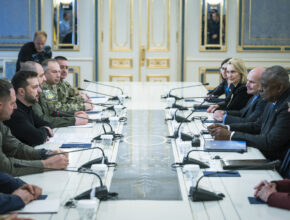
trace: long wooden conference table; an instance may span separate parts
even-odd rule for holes
[[[133,220],[162,219],[166,220],[217,219],[289,219],[289,211],[270,207],[265,204],[250,204],[247,198],[253,196],[254,191],[253,187],[262,180],[276,180],[282,178],[275,170],[257,170],[239,171],[242,177],[210,177],[201,179],[200,186],[211,191],[223,193],[225,196],[223,200],[206,202],[194,202],[187,196],[190,183],[185,177],[181,167],[171,168],[173,162],[182,162],[183,156],[175,139],[169,139],[165,137],[173,134],[173,128],[172,121],[164,121],[170,112],[166,107],[166,101],[160,97],[173,88],[198,84],[200,83],[169,83],[165,82],[143,83],[133,83],[107,83],[111,85],[121,87],[126,95],[132,97],[125,104],[127,111],[126,115],[128,119],[126,123],[120,123],[116,131],[124,135],[123,139],[115,141],[111,147],[106,147],[104,151],[110,162],[118,162],[117,167],[109,167],[102,179],[109,191],[119,193],[119,198],[112,200],[100,201],[93,219],[110,220]],[[55,199],[60,201],[60,208],[56,214],[28,214],[19,216],[42,220],[72,220],[80,218],[77,209],[64,207],[65,202],[71,198],[93,187],[99,186],[99,179],[94,175],[61,171],[51,171],[42,173],[20,177],[26,182],[37,185],[43,188],[43,194],[48,195],[47,199]],[[92,138],[103,133],[102,124],[93,124],[89,126],[77,127],[69,127],[54,129],[55,137],[37,148],[45,148],[53,150],[65,143],[90,143]],[[217,155],[224,159],[264,159],[263,155],[257,149],[249,147],[247,152],[242,154],[238,153],[213,153],[197,151],[190,154],[191,157],[208,162],[211,166],[206,170],[213,171],[222,170],[220,161],[212,158]],[[68,169],[75,169],[88,161],[101,156],[100,149],[69,153],[70,164]],[[176,90],[171,93],[185,97],[204,97],[207,91],[202,85],[192,88]],[[114,95],[120,94],[120,90],[91,83],[87,83],[84,87],[89,90]],[[204,125],[198,119],[193,122],[185,124],[184,133],[199,134]],[[192,116],[206,116],[211,120],[213,115],[202,112],[195,112]],[[193,106],[193,102],[179,101],[181,105]],[[189,110],[177,113],[185,116],[189,114]],[[93,92],[87,92],[91,96],[97,96]],[[99,142],[92,145],[103,147]],[[201,148],[202,150],[204,141],[201,137]],[[63,149],[67,152],[75,149]]]

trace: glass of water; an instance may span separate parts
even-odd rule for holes
[[[104,147],[105,148],[110,147],[112,145],[113,135],[103,134],[105,135],[101,135],[102,144]]]
[[[184,165],[183,170],[183,172],[187,181],[190,181],[192,186],[196,185],[196,180],[199,174],[200,170],[200,169],[199,165],[193,164],[186,164],[188,165]]]
[[[166,97],[167,107],[171,108],[175,101],[175,98],[171,97],[168,97],[167,99]]]

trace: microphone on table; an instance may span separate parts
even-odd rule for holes
[[[262,170],[260,169],[266,170],[278,168],[280,166],[281,162],[280,160],[273,160],[275,161],[266,162],[262,164],[256,165],[243,165],[237,166],[239,165],[234,165],[234,169],[237,170]],[[224,171],[225,170],[230,169],[232,168],[229,166],[223,166]]]
[[[67,202],[66,202],[65,206],[69,206],[73,205],[73,200],[90,199],[91,192],[94,190],[95,191],[95,195],[94,196],[101,200],[107,200],[110,198],[115,197],[119,194],[115,193],[112,193],[108,192],[107,188],[103,183],[101,177],[96,173],[88,169],[83,168],[83,169],[76,170],[62,169],[48,168],[44,168],[45,170],[52,171],[61,171],[68,172],[81,173],[92,174],[96,176],[99,180],[100,184],[100,186],[93,188],[95,189],[90,189],[76,196],[72,199]],[[18,163],[14,163],[13,167],[14,166],[16,168],[36,168],[38,169],[42,167],[40,167],[27,165]]]
[[[171,94],[172,91],[182,89],[196,87],[209,85],[209,83],[201,83],[203,84],[196,85],[186,86],[174,88],[170,90],[167,96],[163,96],[162,98],[166,98],[171,97],[176,98],[174,99],[179,100],[183,99],[183,97],[179,97]]]
[[[110,162],[108,160],[107,156],[105,156],[105,154],[102,148],[98,147],[92,147],[90,148],[80,149],[69,151],[56,153],[50,154],[46,157],[50,157],[52,156],[65,154],[70,153],[72,153],[84,151],[98,149],[102,152],[102,157],[97,158],[87,162],[85,164],[81,165],[78,169],[85,168],[89,168],[94,164],[106,164],[108,166],[116,166],[116,163]]]
[[[178,122],[179,123],[183,123],[181,122],[186,123],[192,122],[186,118],[182,116],[180,116],[176,114],[179,109],[177,109],[174,114],[174,116],[175,117],[171,118],[165,120],[174,120]]]
[[[114,132],[112,126],[108,123],[103,123],[102,127],[104,132],[104,133],[99,135],[92,139],[92,141],[98,141],[102,140],[101,136],[104,135],[112,135],[113,137],[113,141],[118,140],[124,137],[122,134],[118,134]],[[110,127],[110,131],[108,133],[106,130],[104,124],[106,124]]]
[[[115,106],[113,104],[99,103],[93,103],[88,101],[84,101],[84,103],[86,103],[98,106],[105,107],[109,108]],[[72,100],[77,100],[75,98],[71,97],[67,97],[66,99],[74,101]]]
[[[180,136],[181,140],[185,141],[189,140],[193,142],[191,142],[192,146],[197,147],[201,146],[200,145],[200,141],[199,136],[195,136],[193,137],[187,134],[181,132]],[[179,137],[179,131],[182,124],[182,123],[190,121],[190,120],[187,119],[194,113],[196,109],[194,109],[189,115],[182,120],[181,120],[179,125],[177,129],[174,133],[173,137],[176,139]],[[177,115],[176,114],[178,110],[175,113],[176,117],[175,115],[176,120]],[[203,101],[200,105],[201,105],[205,102]]]
[[[109,87],[118,89],[119,91],[120,89],[122,96],[124,94],[122,89],[119,87],[115,86],[102,83],[96,81],[92,81],[85,79],[84,78],[84,82],[92,83],[100,85]],[[126,96],[125,98],[127,99],[131,97]]]
[[[101,123],[109,121],[109,119],[105,120],[107,119],[102,120],[104,119],[91,119],[84,117],[82,117],[77,115],[75,116],[74,114],[58,111],[53,111],[52,115],[54,116],[65,117],[74,117],[83,119],[87,119],[89,121],[87,122],[92,122]]]
[[[102,93],[94,91],[81,88],[78,88],[78,90],[83,91],[92,92],[90,93],[100,94],[105,96],[110,97],[109,100],[118,100],[120,104],[120,100],[118,96],[114,96],[107,94]]]
[[[215,193],[198,187],[198,185],[202,178],[221,173],[236,174],[236,172],[232,171],[216,171],[216,172],[205,174],[198,179],[196,184],[195,187],[191,186],[189,192],[189,196],[191,197],[192,201],[216,201],[221,200],[226,196],[222,193]]]
[[[204,153],[204,150],[200,150],[192,149],[194,150],[190,150],[187,154],[188,155],[184,156],[182,163],[179,165],[194,164],[201,166],[199,167],[203,169],[206,168],[210,168],[210,166],[206,163],[199,160],[193,158],[189,158],[190,153],[194,152],[195,151],[203,151]]]
[[[221,173],[230,174],[236,174],[234,170],[230,170],[228,171],[218,171],[211,173],[205,174],[199,178],[197,182],[195,187],[190,187],[190,190],[189,195],[192,199],[192,201],[213,201],[222,200],[225,196],[225,195],[221,193],[217,194],[201,188],[199,187],[198,186],[198,185],[202,178]],[[262,169],[260,168],[267,169],[273,169],[277,167],[281,164],[281,161],[280,160],[277,160],[269,162],[263,164],[263,165],[250,166],[246,167],[247,166],[241,167],[241,168],[249,170]],[[237,167],[235,167],[235,169],[240,169]]]

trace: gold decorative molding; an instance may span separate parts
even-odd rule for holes
[[[243,0],[237,0],[237,31],[236,50],[237,52],[256,53],[286,53],[284,52],[289,53],[290,49],[288,45],[279,45],[281,44],[274,45],[264,44],[254,45],[244,44],[245,34],[245,16],[244,12],[245,6],[245,1]],[[249,30],[248,28],[249,35],[248,33],[249,40],[284,40],[286,39],[278,38],[252,38],[251,35],[251,19],[252,9],[251,4],[252,0],[249,0],[250,5],[249,10]]]
[[[146,77],[146,81],[149,82],[165,82],[163,81],[169,82],[170,80],[170,76],[166,74],[147,74]],[[154,80],[151,80],[152,79]]]
[[[132,51],[133,49],[133,0],[127,0],[127,5],[126,9],[130,11],[126,13],[126,19],[127,27],[126,38],[125,42],[121,43],[117,41],[117,36],[118,36],[116,23],[117,19],[116,14],[117,16],[116,9],[117,0],[110,0],[109,3],[109,19],[110,31],[109,35],[110,43],[110,51]]]
[[[219,79],[218,85],[219,84],[220,84],[222,79],[221,74],[219,68],[221,67],[199,67],[199,82],[205,83],[206,81],[207,83],[207,75],[218,75]],[[209,86],[211,85],[205,87],[210,90],[211,89],[213,89],[217,86]]]
[[[147,58],[146,61],[147,59],[146,64],[147,62],[147,68],[152,69],[169,69],[170,67],[170,62],[169,58]]]
[[[133,59],[131,58],[109,58],[109,67],[112,69],[128,69],[133,68]]]
[[[73,77],[73,81],[72,86],[75,88],[77,88],[81,86],[80,84],[81,82],[81,75],[80,66],[69,66],[68,70],[68,74],[72,74]],[[77,77],[77,81],[76,79]]]
[[[171,5],[170,1],[163,1],[164,7],[164,32],[162,33],[163,41],[160,43],[156,43],[153,38],[154,34],[153,29],[154,31],[153,25],[156,18],[154,18],[154,12],[152,12],[152,10],[151,5],[155,4],[154,3],[154,0],[147,0],[148,15],[147,20],[147,51],[154,52],[169,52],[170,50],[170,21],[171,15],[170,11],[171,9]],[[161,9],[157,9],[155,10],[159,10]]]
[[[113,82],[113,79],[118,79],[114,81],[123,82],[132,82],[133,80],[133,76],[131,74],[123,75],[125,74],[121,75],[114,75],[110,74],[109,77],[109,81],[112,82]]]
[[[228,4],[227,0],[222,0],[218,3],[216,4],[212,4],[211,5],[208,0],[200,0],[200,22],[199,26],[200,32],[200,43],[199,48],[200,52],[223,52],[227,51],[227,39],[228,29],[227,25],[228,15]],[[211,9],[208,8],[210,4],[210,7],[212,7],[219,11],[218,12],[220,20],[219,39],[219,43],[215,44],[209,43],[208,40],[208,13]]]

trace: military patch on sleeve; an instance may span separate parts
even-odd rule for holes
[[[43,92],[46,98],[47,99],[53,101],[51,100],[55,100],[55,96],[50,89],[46,88],[48,89],[44,89]]]

